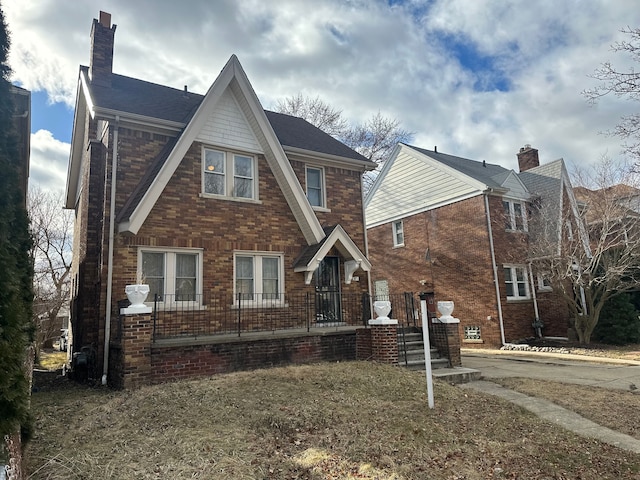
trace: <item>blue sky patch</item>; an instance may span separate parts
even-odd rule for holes
[[[506,92],[510,90],[510,81],[502,70],[496,66],[497,57],[482,54],[471,41],[457,36],[449,35],[443,38],[443,43],[446,48],[458,61],[463,68],[473,74],[475,78],[474,87],[475,91],[496,91]]]
[[[46,91],[31,91],[31,132],[34,133],[41,129],[50,131],[54,138],[63,142],[70,143],[73,119],[73,111],[63,103],[49,104]]]

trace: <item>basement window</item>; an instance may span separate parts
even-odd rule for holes
[[[464,326],[464,340],[467,341],[477,341],[482,340],[481,333],[481,327],[476,325],[477,326]]]

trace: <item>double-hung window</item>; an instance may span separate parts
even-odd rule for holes
[[[180,250],[140,249],[139,254],[139,268],[143,281],[150,286],[150,293],[147,298],[150,303],[156,298],[165,305],[178,302],[199,302],[202,292],[202,254],[200,250],[178,249]]]
[[[203,194],[222,196],[239,199],[257,199],[256,164],[255,157],[242,154],[204,148],[203,159]]]
[[[529,285],[527,279],[527,272],[525,266],[504,266],[504,271],[507,300],[524,300],[530,298]]]
[[[404,244],[404,234],[403,221],[401,220],[399,221],[395,221],[392,223],[393,237],[394,247],[403,246]]]
[[[521,202],[512,200],[503,200],[503,204],[505,217],[505,226],[507,230],[516,231],[528,231],[525,205]]]
[[[306,166],[306,187],[307,197],[311,205],[314,207],[326,208],[324,181],[324,169],[317,167]]]
[[[235,299],[244,302],[259,304],[267,303],[272,304],[282,302],[284,289],[283,280],[283,256],[279,254],[268,253],[236,252],[234,262],[234,273]]]

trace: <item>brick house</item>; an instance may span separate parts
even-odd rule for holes
[[[71,322],[73,352],[89,351],[98,376],[118,354],[113,352],[123,328],[118,306],[128,284],[147,283],[151,289],[147,304],[154,307],[152,340],[179,338],[184,346],[202,345],[205,337],[232,332],[290,329],[321,325],[362,325],[362,314],[346,308],[348,299],[362,308],[361,297],[368,291],[370,263],[365,255],[365,233],[361,174],[376,165],[299,117],[264,111],[238,59],[232,55],[205,95],[164,86],[112,73],[115,28],[108,14],[102,12],[92,25],[90,65],[80,67],[66,195],[66,208],[75,209]],[[192,355],[214,362],[205,347]],[[222,372],[224,368],[201,366],[201,373]]]
[[[531,244],[533,237],[539,246],[545,242],[551,254],[558,255],[562,237],[572,232],[586,239],[578,207],[563,159],[540,166],[537,150],[527,145],[518,152],[519,173],[482,160],[476,161],[399,143],[365,199],[369,254],[374,267],[371,272],[374,294],[380,295],[390,291],[432,291],[437,300],[454,300],[454,315],[460,319],[461,346],[498,346],[535,335],[534,323],[544,325],[541,333],[546,336],[568,336],[569,316],[565,301],[548,286],[543,271],[537,271]]]

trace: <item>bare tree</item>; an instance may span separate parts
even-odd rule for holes
[[[49,340],[60,335],[61,322],[57,319],[68,305],[70,297],[70,283],[71,251],[73,234],[71,212],[63,209],[63,200],[61,194],[54,193],[34,188],[29,191],[28,203],[34,246],[32,254],[34,262],[34,306],[33,311],[37,328],[37,347],[39,348]]]
[[[589,170],[578,171],[574,177],[575,192],[580,210],[580,216],[578,222],[572,209],[565,206],[561,210],[558,203],[542,197],[535,202],[530,225],[530,257],[537,271],[543,273],[555,291],[563,297],[570,311],[572,322],[580,343],[589,343],[603,307],[610,298],[640,288],[640,191],[636,176],[628,165],[617,163],[604,157],[601,162]]]
[[[278,101],[276,108],[278,112],[300,117],[341,141],[368,159],[377,163],[379,168],[372,172],[367,172],[363,178],[363,186],[366,193],[372,185],[377,173],[395,145],[400,142],[406,143],[411,141],[414,134],[401,128],[398,120],[385,117],[379,112],[374,115],[365,123],[351,125],[343,117],[342,111],[332,107],[318,97],[312,98],[299,94]]]
[[[624,97],[634,101],[640,101],[640,72],[636,72],[633,68],[626,72],[618,70],[609,62],[605,62],[595,71],[592,77],[600,81],[599,85],[594,88],[583,91],[583,95],[587,98],[590,103],[596,103],[601,97],[612,94],[618,97]],[[637,168],[640,161],[640,113],[621,117],[620,121],[615,128],[605,133],[623,138],[623,150],[635,159]],[[611,47],[611,51],[627,53],[633,61],[640,62],[640,28],[632,28],[628,27],[620,31],[630,37],[629,41],[616,42]]]

